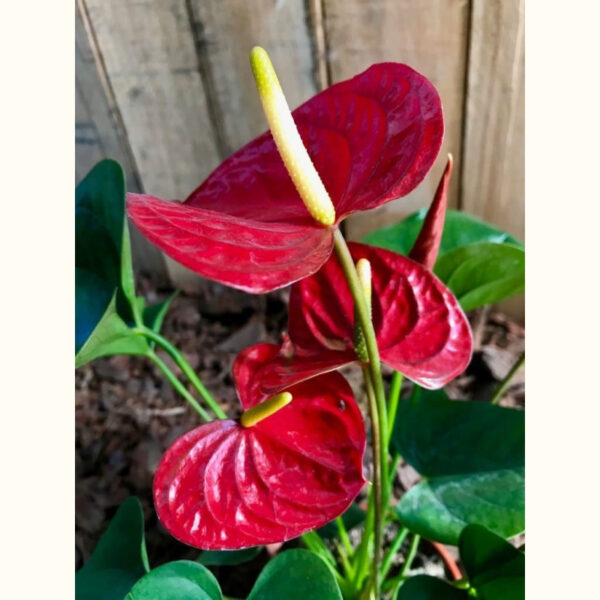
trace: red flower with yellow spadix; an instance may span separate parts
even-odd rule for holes
[[[262,293],[290,284],[316,272],[331,256],[334,230],[344,218],[358,211],[371,209],[409,193],[422,181],[438,154],[443,136],[442,108],[438,94],[430,82],[408,66],[395,63],[376,64],[354,78],[336,84],[318,94],[291,113],[266,52],[255,47],[251,54],[251,63],[270,129],[225,160],[183,203],[168,201],[144,194],[128,194],[127,214],[144,235],[173,258],[203,276],[249,292]]]
[[[472,333],[467,319],[455,296],[430,270],[436,259],[444,223],[447,190],[452,167],[452,157],[447,165],[420,233],[408,257],[383,249],[357,243],[349,243],[348,247],[371,306],[373,324],[382,362],[405,375],[423,387],[433,389],[441,387],[464,371],[470,360],[472,349]],[[263,367],[260,377],[264,390],[273,393],[282,388],[354,362],[367,359],[356,320],[354,302],[340,262],[333,254],[319,272],[294,284],[290,293],[288,335],[277,359]]]
[[[240,420],[221,420],[202,425],[178,438],[161,459],[155,475],[153,491],[155,505],[160,521],[173,536],[192,547],[216,550],[235,549],[288,540],[331,521],[347,508],[365,483],[362,466],[366,438],[363,420],[349,385],[339,373],[330,373],[290,387],[284,392],[270,398],[261,391],[257,373],[277,355],[279,347],[271,344],[260,344],[241,353],[234,364],[233,374],[240,401],[245,410]]]

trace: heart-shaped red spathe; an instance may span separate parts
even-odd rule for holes
[[[127,206],[129,216],[142,233],[173,258],[203,276],[249,292],[261,293],[284,286],[316,272],[331,254],[333,243],[332,228],[320,226],[309,215],[282,162],[271,135],[268,131],[252,141],[227,159],[181,204],[146,195],[128,194]],[[370,209],[411,192],[422,180],[438,155],[443,135],[442,107],[438,94],[430,82],[408,66],[395,63],[375,64],[356,77],[333,86],[315,96],[293,112],[300,134],[334,204],[338,222],[353,212]]]
[[[469,324],[456,298],[428,269],[406,257],[386,250],[352,242],[349,248],[354,261],[364,258],[370,261],[372,272],[372,304],[373,322],[382,361],[424,387],[432,389],[440,388],[467,368],[472,352],[472,336]],[[262,367],[260,379],[265,390],[272,393],[284,387],[353,362],[357,360],[353,345],[354,327],[354,302],[338,259],[334,254],[318,273],[297,283],[292,287],[289,310],[289,342],[285,344],[276,361]]]
[[[161,522],[172,535],[184,543],[198,548],[216,550],[235,549],[289,540],[330,521],[347,509],[365,483],[362,468],[365,440],[364,423],[348,383],[338,373],[329,373],[289,388],[293,401],[273,415],[248,428],[232,420],[215,421],[192,430],[175,441],[162,458],[156,472],[153,489],[155,506]],[[255,375],[278,354],[279,346],[262,343],[239,354],[234,367],[234,378],[242,406],[248,409],[267,399]]]

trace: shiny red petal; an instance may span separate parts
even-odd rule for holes
[[[443,118],[440,97],[430,82],[408,66],[396,63],[381,63],[373,66],[351,79],[339,83],[316,95],[292,112],[303,141],[335,205],[338,221],[352,212],[369,209],[409,193],[422,181],[437,157],[443,139]],[[249,143],[224,161],[186,201],[189,205],[262,221],[285,221],[305,224],[310,218],[287,173],[269,132]]]
[[[340,374],[330,373],[291,387],[292,402],[275,414],[247,429],[231,420],[213,422],[195,429],[181,437],[167,450],[158,467],[154,482],[155,506],[160,519],[169,532],[184,543],[203,549],[234,549],[288,540],[332,520],[346,509],[363,486],[362,461],[365,445],[364,424],[350,387]],[[237,358],[234,374],[244,406],[248,408],[266,399],[252,373],[252,369],[259,368],[277,354],[278,346],[264,344],[248,349]]]
[[[369,260],[372,268],[373,306],[373,320],[382,360],[424,387],[431,388],[441,387],[464,370],[470,359],[472,348],[472,338],[468,321],[454,296],[430,271],[406,257],[389,251],[351,242],[349,246],[354,261],[364,258]],[[331,363],[337,348],[342,365],[353,342],[354,317],[350,293],[337,258],[334,254],[318,273],[294,285],[290,297],[289,338],[299,357],[296,365],[287,367],[300,379],[303,371],[312,375],[317,371],[317,363],[305,358],[323,353]],[[268,377],[274,377],[283,359],[279,358]]]
[[[303,226],[282,222],[260,222],[232,216],[224,213],[195,208],[178,202],[165,201],[146,195],[128,194],[127,203],[129,216],[144,235],[174,259],[203,276],[248,292],[263,293],[289,284],[316,271],[329,256],[332,248],[333,238],[330,230],[310,223]]]
[[[437,257],[444,227],[445,218],[447,203],[447,193],[453,165],[453,161],[450,154],[447,164],[439,183],[433,200],[428,211],[418,236],[409,254],[409,258],[421,264],[431,271],[434,267]]]
[[[183,205],[143,195],[129,194],[128,214],[138,228],[171,257],[204,276],[247,291],[261,293],[291,283],[316,271],[329,256],[332,246],[331,231],[316,224],[309,215],[293,185],[274,144],[272,137],[268,132],[255,139],[228,158],[188,198]],[[317,95],[293,112],[300,134],[335,206],[338,221],[354,212],[371,208],[408,193],[424,178],[438,154],[443,135],[443,121],[440,99],[435,89],[425,78],[405,65],[393,63],[376,64],[352,79],[337,84]]]

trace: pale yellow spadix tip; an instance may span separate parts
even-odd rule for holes
[[[370,308],[371,302],[371,290],[372,286],[371,283],[372,275],[370,262],[364,258],[360,258],[356,264],[356,267],[360,283],[368,305]]]
[[[282,392],[251,408],[244,412],[241,417],[240,420],[241,425],[245,427],[251,427],[266,418],[273,415],[292,401],[293,397],[291,393],[287,392]]]
[[[250,54],[250,63],[265,114],[275,143],[286,168],[308,211],[315,220],[324,225],[329,226],[335,222],[335,209],[328,193],[303,143],[267,52],[262,47],[254,47]]]

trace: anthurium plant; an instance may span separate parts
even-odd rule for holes
[[[404,64],[382,63],[325,90],[291,113],[265,50],[256,47],[249,58],[270,129],[228,158],[183,203],[126,192],[122,169],[113,161],[100,162],[77,187],[76,198],[76,366],[110,354],[137,354],[154,362],[185,401],[197,412],[200,424],[174,441],[157,466],[153,489],[155,511],[166,530],[179,541],[200,550],[197,561],[176,561],[151,568],[145,549],[143,516],[137,499],[128,499],[116,514],[90,561],[76,575],[78,599],[223,599],[221,589],[209,567],[252,560],[268,544],[297,540],[294,549],[283,549],[271,559],[253,586],[248,600],[282,598],[357,599],[523,598],[523,554],[506,540],[524,531],[524,412],[497,406],[502,389],[486,403],[450,400],[441,388],[467,369],[472,353],[472,334],[465,311],[523,292],[524,248],[518,240],[463,213],[446,210],[451,156],[430,207],[368,236],[360,243],[346,243],[340,226],[344,218],[408,194],[422,181],[437,157],[444,136],[441,100],[430,81]],[[136,294],[126,214],[148,240],[203,277],[258,295],[291,284],[288,326],[280,344],[260,344],[244,349],[233,363],[233,380],[243,411],[239,420],[229,419],[181,353],[160,332],[171,299],[150,307]],[[459,546],[462,571],[454,564],[455,581],[411,575],[411,565],[421,540]],[[338,369],[351,364],[362,370],[368,417],[365,421],[350,386]],[[401,459],[421,474],[420,482],[397,500],[392,487]],[[180,367],[185,384],[160,356],[163,351]],[[409,397],[400,398],[404,376],[413,382]],[[382,362],[395,372],[388,386],[382,375]],[[367,443],[372,447],[368,464],[364,461]]]

